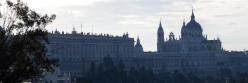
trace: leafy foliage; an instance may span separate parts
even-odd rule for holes
[[[153,73],[153,71],[151,69],[143,67],[137,68],[133,68],[127,69],[123,63],[122,61],[116,62],[114,62],[112,58],[108,57],[106,57],[102,60],[104,61],[98,65],[97,65],[94,63],[93,62],[86,76],[78,79],[80,83],[248,83],[248,73],[239,73],[238,72],[237,77],[230,76],[230,74],[222,74],[218,76],[212,77],[214,76],[198,76],[192,73],[187,73],[187,74],[179,72],[180,71],[174,71],[173,73],[167,72]],[[221,70],[219,71],[225,72],[228,70],[226,69],[225,70]],[[228,72],[230,72],[229,69]]]
[[[49,16],[47,15],[41,15],[30,9],[27,5],[22,2],[17,2],[15,3],[7,0],[6,3],[0,6],[0,62],[0,81],[4,83],[8,82],[8,83],[28,81],[36,80],[42,76],[47,72],[52,72],[57,65],[57,60],[49,57],[47,55],[47,50],[46,46],[48,43],[48,33],[45,27],[54,20],[56,16],[54,15]]]

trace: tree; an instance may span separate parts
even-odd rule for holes
[[[0,9],[0,82],[7,83],[5,82],[12,83],[27,81],[31,81],[36,80],[42,76],[47,72],[51,72],[54,71],[55,67],[58,66],[57,61],[57,60],[47,56],[47,50],[46,46],[48,43],[48,32],[45,28],[46,26],[54,20],[56,16],[54,15],[48,16],[47,14],[45,15],[41,15],[32,10],[25,4],[24,3],[17,0],[17,2],[12,2],[8,0],[6,0],[6,3],[1,4]]]
[[[172,80],[173,82],[171,83],[188,83],[187,80],[187,79],[183,74],[176,70],[175,70],[173,74],[172,75]]]
[[[201,79],[197,76],[192,73],[188,73],[187,76],[188,82],[191,83],[204,83],[204,80]]]

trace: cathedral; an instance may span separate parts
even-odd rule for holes
[[[222,49],[221,44],[221,40],[220,42],[219,38],[216,40],[208,40],[207,37],[202,34],[203,30],[200,24],[196,21],[195,16],[193,10],[192,12],[191,19],[189,23],[188,22],[186,25],[184,21],[181,30],[181,38],[177,39],[175,37],[172,31],[169,35],[169,39],[168,41],[164,41],[164,33],[163,28],[161,23],[160,21],[159,27],[157,33],[157,52],[220,52]]]
[[[122,60],[127,68],[138,68],[143,67],[152,69],[154,73],[165,72],[172,72],[176,70],[185,73],[196,73],[199,75],[213,75],[218,74],[220,69],[227,68],[234,72],[247,72],[248,68],[248,56],[246,52],[240,51],[227,51],[222,48],[221,42],[219,38],[212,40],[208,40],[207,35],[203,35],[203,30],[202,26],[198,23],[193,11],[192,10],[191,20],[187,23],[183,22],[181,30],[181,36],[176,39],[172,31],[169,35],[169,39],[165,41],[164,33],[165,27],[164,29],[160,21],[157,32],[157,52],[144,52],[142,44],[140,42],[140,38],[137,39],[135,44],[134,38],[129,37],[128,33],[125,33],[121,36],[114,36],[107,34],[97,34],[91,33],[77,32],[74,28],[71,33],[60,32],[56,30],[56,31],[49,33],[48,39],[50,43],[47,47],[48,47],[48,54],[52,57],[58,58],[60,66],[56,70],[55,74],[48,76],[46,80],[53,80],[54,83],[61,82],[65,83],[71,79],[75,77],[81,77],[89,70],[91,62],[98,63],[102,63],[102,58],[107,56],[111,57],[115,60]]]

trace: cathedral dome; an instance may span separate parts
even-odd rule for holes
[[[191,20],[186,26],[185,28],[191,30],[189,31],[193,31],[202,32],[203,31],[201,25],[197,22],[195,20]]]
[[[186,26],[186,28],[193,32],[200,32],[201,33],[203,31],[201,25],[197,22],[196,22],[194,13],[192,10],[191,20],[190,21]]]
[[[183,26],[181,30],[181,34],[182,38],[186,38],[187,39],[192,40],[192,38],[198,40],[199,39],[203,39],[202,36],[202,34],[203,30],[201,26],[197,21],[196,23],[194,12],[192,11],[191,19],[189,23],[188,22],[186,26],[184,21]]]

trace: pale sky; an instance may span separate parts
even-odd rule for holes
[[[71,32],[73,26],[75,26],[76,30],[80,32],[81,30],[80,25],[83,25],[82,32],[108,33],[114,35],[121,35],[124,33],[128,32],[131,37],[136,39],[139,36],[142,44],[145,51],[156,51],[156,33],[160,18],[162,21],[163,27],[165,31],[165,39],[168,38],[169,32],[174,32],[177,38],[179,37],[183,20],[185,19],[187,23],[190,19],[192,5],[195,10],[196,19],[201,25],[204,31],[203,33],[208,35],[208,39],[213,39],[219,37],[222,42],[223,48],[227,50],[238,50],[243,51],[244,49],[248,49],[248,0],[22,0],[26,3],[33,9],[40,13],[57,14],[57,19],[48,28],[49,31],[55,30],[56,28],[61,31]]]

